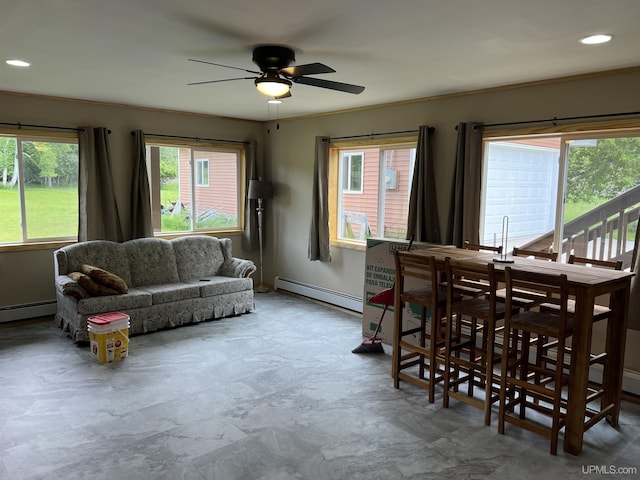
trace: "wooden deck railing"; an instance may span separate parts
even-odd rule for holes
[[[637,225],[640,214],[640,185],[639,185],[565,224],[563,233],[561,255],[573,253],[578,256],[607,260],[623,260],[623,268],[631,267]],[[520,247],[535,250],[549,250],[553,243],[553,232],[549,232]]]

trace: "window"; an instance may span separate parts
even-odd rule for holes
[[[340,169],[342,173],[342,188],[344,193],[362,193],[363,173],[363,160],[364,154],[361,152],[343,152],[341,156],[341,165]]]
[[[565,262],[570,253],[589,258],[623,260],[625,267],[630,266],[640,208],[640,130],[626,130],[582,133],[572,132],[555,134],[506,137],[486,139],[484,147],[484,180],[480,235],[481,243],[501,244],[503,216],[509,216],[509,250],[514,246],[533,249],[559,251]]]
[[[241,183],[243,176],[241,172],[244,164],[244,150],[243,146],[191,145],[180,145],[154,142],[147,140],[147,162],[150,174],[154,231],[163,233],[197,231],[226,231],[241,229],[242,194]]]
[[[206,187],[209,186],[209,159],[197,159],[196,162],[196,186],[200,187],[202,186]]]
[[[0,243],[18,243],[69,240],[77,239],[78,225],[78,140],[76,135],[61,135],[51,136],[41,133],[30,134],[26,132],[18,135],[0,132],[0,170],[2,181],[0,188]]]
[[[415,142],[404,138],[401,143],[379,145],[371,144],[363,144],[346,146],[332,145],[330,149],[330,180],[334,187],[335,194],[331,196],[331,220],[333,241],[348,244],[365,244],[367,237],[380,237],[390,239],[404,239],[406,235],[409,197],[415,159]]]

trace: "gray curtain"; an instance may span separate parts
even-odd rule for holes
[[[244,218],[244,226],[242,240],[242,246],[245,251],[252,251],[259,248],[259,237],[257,217],[257,200],[249,200],[247,196],[250,180],[258,179],[257,170],[256,151],[257,145],[256,141],[251,141],[247,149],[246,155],[245,178]]]
[[[309,233],[308,256],[309,260],[314,261],[331,262],[330,247],[329,213],[328,202],[328,180],[329,148],[330,138],[317,136],[315,140],[315,156],[313,178],[311,221]]]
[[[99,239],[123,242],[123,231],[115,195],[108,139],[109,131],[105,128],[85,128],[80,131],[79,138],[79,226],[78,237],[79,241],[83,241]]]
[[[416,242],[440,243],[441,239],[434,172],[434,162],[432,150],[432,137],[435,129],[422,124],[419,129],[417,148],[409,204],[407,228],[407,239],[413,237]]]
[[[628,329],[640,330],[640,264],[638,251],[640,235],[636,234],[634,249],[632,259],[632,270],[636,275],[631,279],[630,294],[628,317]],[[636,232],[640,232],[640,217],[637,226]]]
[[[482,124],[469,122],[458,124],[458,133],[454,174],[452,187],[446,243],[462,247],[465,240],[474,243],[479,243],[479,232],[481,193],[482,159]]]
[[[146,164],[146,153],[144,132],[141,129],[134,131],[135,154],[134,158],[131,191],[131,239],[138,238],[153,237],[153,231],[150,188],[149,183]]]

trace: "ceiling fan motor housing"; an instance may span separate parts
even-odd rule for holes
[[[295,53],[291,48],[277,45],[266,45],[262,46],[254,47],[252,58],[253,62],[264,72],[271,71],[279,71],[282,69],[286,68],[295,61]]]

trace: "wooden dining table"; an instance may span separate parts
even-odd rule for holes
[[[445,258],[481,263],[494,262],[499,281],[504,281],[504,269],[507,265],[514,269],[567,275],[570,293],[575,299],[575,311],[572,341],[572,350],[567,398],[567,409],[565,421],[564,451],[576,455],[581,454],[585,429],[585,412],[589,374],[589,361],[592,335],[593,317],[592,313],[596,297],[609,294],[611,312],[607,325],[605,348],[608,358],[604,368],[602,381],[605,393],[601,399],[601,405],[608,407],[607,419],[614,428],[618,426],[622,388],[623,367],[631,280],[634,274],[630,272],[621,271],[518,257],[508,257],[513,263],[495,262],[500,257],[490,253],[445,246],[446,247],[431,247],[412,250],[411,255],[422,256],[434,256],[438,267],[444,269]]]

